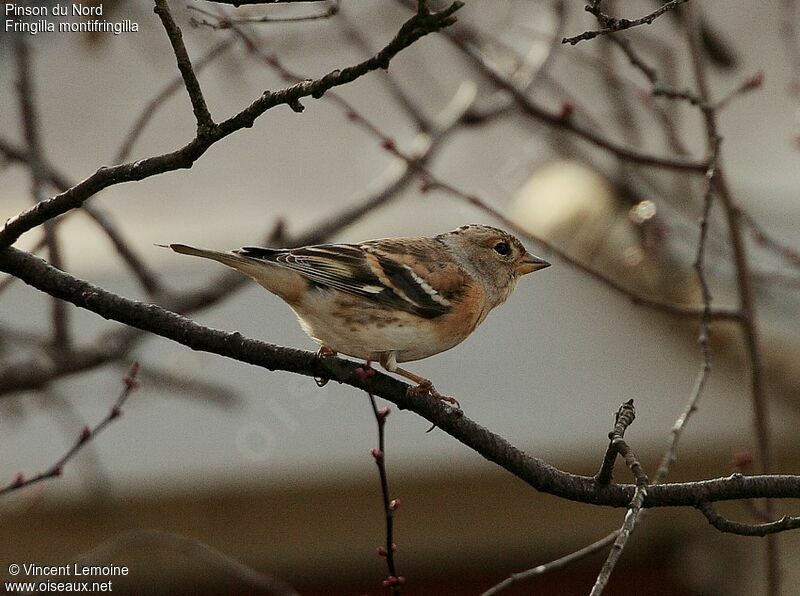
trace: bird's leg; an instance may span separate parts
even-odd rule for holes
[[[381,355],[380,364],[388,371],[397,374],[417,383],[417,389],[425,392],[437,400],[452,404],[460,409],[460,403],[455,398],[440,394],[435,388],[430,380],[410,372],[397,366],[396,355],[392,352]]]
[[[338,353],[330,347],[323,345],[321,345],[318,350],[316,354],[318,358],[326,358],[335,357]]]
[[[318,350],[316,354],[316,359],[323,360],[329,358],[335,357],[337,354],[337,352],[325,345],[321,345]],[[314,379],[316,383],[319,387],[324,387],[329,381],[329,379],[325,377],[315,377]]]

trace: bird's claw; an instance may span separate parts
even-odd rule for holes
[[[441,394],[436,390],[431,381],[420,382],[416,389],[417,391],[430,396],[437,400],[453,405],[460,410],[460,404],[457,399]]]
[[[316,358],[321,361],[323,361],[326,359],[332,358],[336,356],[337,352],[326,346],[321,345],[316,353]],[[324,387],[331,380],[326,377],[314,377],[315,382],[318,387]]]

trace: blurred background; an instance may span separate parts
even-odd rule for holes
[[[524,114],[467,54],[470,50],[539,105],[616,142],[658,155],[705,157],[703,118],[691,105],[651,97],[649,83],[605,37],[566,46],[557,41],[598,25],[578,1],[468,0],[450,34],[427,36],[394,59],[388,72],[376,71],[322,99],[305,101],[302,115],[279,105],[246,129],[214,145],[192,168],[109,188],[88,202],[96,213],[71,213],[58,224],[64,270],[124,296],[169,305],[171,298],[230,283],[220,266],[157,249],[156,243],[183,242],[219,250],[294,238],[326,228],[349,209],[363,214],[328,238],[337,241],[438,233],[471,222],[498,224],[486,211],[454,195],[424,187],[389,147],[420,161],[434,176],[481,200],[537,237],[638,294],[689,305],[702,304],[692,268],[702,204],[702,176],[632,165],[560,128]],[[63,476],[7,495],[0,502],[0,570],[12,563],[58,564],[72,560],[129,566],[131,573],[113,584],[122,593],[265,593],[262,573],[282,579],[304,594],[381,594],[386,563],[374,553],[385,537],[379,478],[369,450],[377,444],[377,429],[366,394],[282,372],[272,373],[156,338],[139,336],[120,346],[118,325],[69,306],[75,344],[115,354],[113,360],[31,390],[2,384],[21,363],[49,365],[54,357],[39,341],[50,332],[50,299],[18,281],[2,285],[0,311],[0,481],[45,470],[72,445],[84,425],[94,425],[108,413],[131,361],[141,362],[141,386],[115,421],[65,468]],[[619,403],[635,398],[638,419],[625,436],[652,475],[691,391],[701,362],[696,324],[640,305],[527,238],[526,245],[555,266],[521,281],[515,293],[465,344],[408,367],[459,400],[467,415],[537,458],[577,474],[597,472]],[[734,196],[759,227],[745,226],[765,353],[775,472],[797,473],[800,372],[800,267],[768,241],[800,246],[797,52],[793,2],[736,3],[710,0],[697,4],[712,92],[719,100],[763,72],[761,87],[733,96],[719,111],[723,166]],[[396,518],[397,564],[409,594],[477,594],[511,574],[572,552],[618,528],[625,512],[572,503],[540,494],[407,412],[392,411],[386,426],[390,493],[403,501]],[[134,160],[173,150],[193,138],[195,123],[184,88],[163,92],[178,74],[168,40],[149,3],[103,2],[103,20],[137,23],[136,33],[27,33],[44,156],[70,185],[119,160]],[[411,13],[402,1],[343,2],[233,8],[208,2],[170,3],[181,28],[215,119],[232,116],[263,93],[358,62],[384,47]],[[751,594],[764,592],[763,541],[718,533],[694,510],[654,510],[632,536],[608,594]],[[734,456],[756,452],[748,369],[735,327],[714,325],[713,370],[697,412],[682,438],[670,480],[693,480],[730,475]],[[285,305],[253,284],[242,284],[191,316],[200,323],[282,345],[316,350]],[[12,33],[1,33],[0,90],[0,219],[11,217],[31,204],[29,174],[10,149],[23,146]],[[668,83],[680,89],[693,87],[683,7],[625,35]],[[713,209],[705,267],[716,306],[737,306],[736,283],[722,211]],[[586,594],[604,558],[599,555],[518,586],[507,593]],[[107,216],[162,285],[162,293],[143,290],[99,224]],[[785,594],[800,594],[800,538],[781,534]],[[609,12],[630,18],[647,14],[658,2],[603,3]],[[736,502],[721,509],[735,519],[752,520],[749,510]],[[327,19],[249,23],[246,19],[290,19],[331,12]],[[17,246],[34,250],[42,237],[33,230]],[[234,28],[218,26],[224,16],[236,19]],[[623,466],[616,479],[630,481]]]

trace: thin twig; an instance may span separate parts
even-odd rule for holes
[[[562,110],[552,111],[540,106],[532,100],[521,90],[511,82],[466,41],[456,35],[447,32],[446,37],[478,66],[486,77],[500,88],[509,93],[523,114],[554,127],[571,133],[609,152],[624,161],[666,169],[697,171],[704,171],[704,164],[690,158],[654,155],[618,143],[590,128],[577,123],[574,119],[564,114]]]
[[[431,131],[432,125],[419,105],[412,98],[394,76],[387,70],[381,78],[389,91],[398,104],[411,119],[420,131],[425,132]],[[343,11],[338,18],[338,22],[346,36],[351,41],[366,55],[370,55],[374,53],[369,42],[363,34],[361,30],[352,23]]]
[[[158,276],[136,252],[124,235],[111,218],[100,206],[88,203],[83,203],[81,211],[88,215],[91,220],[97,224],[113,245],[117,253],[134,275],[148,297],[156,297],[164,290]],[[52,186],[63,192],[75,185],[69,178],[60,172],[51,163],[40,163],[42,173]],[[16,146],[6,139],[0,137],[0,151],[7,159],[31,165],[31,154]],[[51,224],[55,227],[61,224],[62,219],[55,221]]]
[[[123,378],[123,389],[105,417],[96,425],[92,428],[84,427],[80,433],[76,442],[68,449],[64,455],[45,471],[27,478],[21,473],[8,485],[0,489],[0,496],[32,485],[42,481],[62,475],[65,465],[105,428],[115,420],[121,416],[123,406],[133,391],[140,385],[136,379],[139,369],[138,363],[134,363]]]
[[[647,485],[637,485],[636,491],[625,517],[624,522],[617,535],[614,541],[610,552],[602,568],[590,593],[590,596],[599,596],[603,593],[612,573],[616,566],[620,558],[626,544],[635,527],[645,499],[647,495]]]
[[[708,169],[706,173],[702,212],[699,224],[699,238],[693,266],[700,286],[703,305],[703,313],[700,320],[700,330],[698,336],[698,344],[701,355],[701,363],[691,395],[684,409],[671,429],[669,445],[662,458],[654,478],[656,484],[664,481],[677,457],[677,445],[689,419],[697,409],[699,401],[703,394],[712,366],[712,358],[709,340],[711,329],[712,297],[704,269],[704,262],[709,226],[709,219],[713,202],[721,139],[713,128],[708,131],[714,137],[709,139]]]
[[[167,0],[155,0],[155,6],[154,11],[159,17],[170,41],[176,61],[186,89],[190,98],[197,125],[197,136],[203,136],[206,130],[215,126],[204,97],[196,74],[183,41],[182,32],[172,17],[167,4]]]
[[[717,529],[723,532],[736,534],[744,536],[767,536],[788,530],[800,528],[800,517],[785,516],[779,520],[760,524],[747,524],[733,521],[726,518],[717,512],[709,502],[705,501],[701,501],[696,508],[702,512],[711,524]]]
[[[256,119],[275,106],[287,105],[296,111],[302,111],[301,99],[307,97],[320,98],[332,88],[350,83],[372,71],[387,67],[395,56],[421,38],[450,26],[456,21],[454,13],[464,5],[456,0],[443,10],[422,15],[416,13],[403,24],[393,39],[381,50],[368,60],[340,70],[335,70],[318,79],[303,81],[284,89],[272,92],[266,91],[255,101],[235,115],[216,125],[204,126],[192,140],[181,148],[171,152],[124,164],[102,168],[75,186],[7,220],[0,231],[0,247],[11,246],[22,234],[47,221],[78,207],[101,190],[113,185],[143,179],[167,172],[190,167],[216,142],[244,128],[252,127]],[[159,0],[162,14],[168,11],[163,0]]]
[[[516,584],[546,573],[569,566],[591,556],[611,545],[616,539],[621,530],[617,530],[599,540],[565,556],[527,570],[522,572],[512,574],[501,582],[482,593],[482,596],[495,596],[505,590]]]
[[[615,539],[608,556],[601,570],[591,591],[589,596],[601,596],[620,558],[630,536],[634,530],[647,495],[650,482],[641,465],[631,449],[622,436],[626,428],[633,422],[635,415],[633,400],[623,403],[618,411],[614,431],[610,432],[611,444],[609,451],[613,449],[623,457],[626,464],[636,479],[636,491],[627,511],[624,522]]]
[[[689,0],[670,0],[654,11],[642,17],[635,19],[618,19],[610,17],[600,12],[599,9],[594,7],[595,2],[586,6],[586,10],[594,14],[600,18],[602,17],[604,28],[599,30],[591,30],[575,36],[562,39],[562,43],[574,45],[581,41],[616,32],[651,23],[658,17],[667,12],[688,1]]]
[[[246,23],[251,24],[274,23],[294,23],[321,20],[330,18],[338,14],[340,9],[339,0],[326,0],[327,8],[316,13],[311,14],[285,17],[277,17],[272,15],[266,14],[256,17],[233,17],[227,16],[225,22],[230,23]],[[188,8],[193,9],[198,8],[188,4]],[[209,14],[211,13],[201,10],[199,12]]]
[[[35,205],[47,198],[46,189],[46,178],[43,169],[44,160],[39,127],[40,121],[36,101],[29,45],[24,35],[16,36],[16,50],[19,100],[21,120],[21,125],[28,148],[31,183],[31,195]],[[51,302],[52,337],[52,346],[59,352],[65,350],[70,344],[69,312],[66,305],[59,301]],[[49,261],[60,270],[64,268],[60,245],[53,222],[45,222],[43,228]]]
[[[740,323],[749,362],[751,391],[757,442],[761,465],[761,472],[767,474],[771,468],[770,428],[767,395],[763,369],[763,359],[760,345],[755,298],[753,293],[748,252],[743,238],[741,210],[735,202],[722,169],[718,166],[715,174],[716,188],[725,214],[733,257],[740,308],[743,316]],[[687,33],[691,52],[693,71],[701,99],[708,105],[712,105],[700,43],[699,16],[692,5]],[[780,569],[780,555],[776,538],[770,534],[767,539],[766,558],[768,591],[772,596],[780,595],[781,574]],[[710,146],[718,136],[715,109],[704,109],[708,141]],[[770,518],[774,518],[773,504],[768,499],[765,503],[765,511]]]
[[[400,500],[391,498],[389,493],[388,480],[385,461],[386,457],[385,442],[385,429],[386,419],[390,412],[388,407],[379,409],[373,394],[368,392],[370,402],[375,418],[378,430],[378,447],[374,448],[371,452],[378,468],[381,488],[385,520],[386,545],[377,549],[378,555],[386,559],[389,575],[383,582],[384,587],[389,587],[394,595],[401,594],[401,586],[405,582],[405,578],[397,573],[394,555],[396,548],[393,538],[393,524],[395,512],[400,504]],[[375,373],[368,367],[362,370],[365,376],[370,376],[370,372]]]
[[[183,79],[179,74],[148,101],[130,128],[113,159],[113,163],[120,164],[127,160],[134,145],[150,121],[167,99],[183,87]],[[194,72],[199,75],[204,69],[234,45],[233,37],[220,42],[214,46],[194,64]]]
[[[613,430],[609,434],[609,444],[600,469],[594,478],[598,484],[609,484],[613,478],[613,469],[616,458],[619,452],[617,439],[623,439],[625,431],[633,422],[635,418],[635,410],[633,406],[633,399],[623,403],[615,414],[615,425]]]

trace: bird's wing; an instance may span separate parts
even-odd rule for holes
[[[381,305],[402,310],[426,318],[435,318],[450,311],[455,293],[448,290],[449,296],[439,291],[426,275],[415,266],[417,260],[409,252],[409,243],[413,243],[416,239],[370,241],[359,245],[351,244],[331,244],[310,246],[293,249],[277,249],[254,247],[245,247],[234,252],[240,255],[269,262],[297,272],[317,286],[325,287],[360,296]],[[415,247],[425,259],[441,263],[440,255],[430,255],[423,245]],[[437,244],[432,250],[440,250]],[[423,243],[429,239],[418,239]]]

